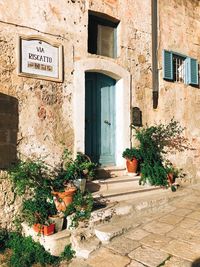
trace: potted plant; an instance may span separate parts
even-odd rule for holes
[[[51,223],[50,219],[49,221],[49,216],[51,216],[57,212],[54,204],[53,201],[48,200],[41,197],[33,197],[35,198],[25,200],[23,201],[22,212],[22,217],[25,222],[30,226],[32,226],[35,231],[41,233],[45,235],[50,235],[54,233],[55,223]]]
[[[136,173],[137,171],[138,165],[138,161],[141,159],[140,150],[136,148],[126,148],[123,153],[122,156],[126,159],[126,163],[127,171],[130,173]]]
[[[52,191],[52,195],[54,196],[54,202],[56,207],[59,212],[64,212],[67,208],[72,202],[73,201],[73,197],[77,189],[73,184],[67,183],[69,184],[64,187],[64,191]]]
[[[93,199],[92,194],[86,191],[84,194],[79,190],[78,189],[76,193],[74,196],[73,202],[66,212],[68,222],[70,222],[72,223],[69,223],[68,228],[75,227],[77,227],[80,221],[84,221],[90,218],[92,209],[93,207]]]
[[[95,163],[91,162],[90,158],[86,155],[80,152],[78,152],[75,160],[74,163],[76,165],[77,169],[76,176],[74,182],[74,183],[79,190],[83,193],[85,192],[86,183],[87,181],[91,181],[95,176],[95,170],[97,165]]]
[[[173,119],[167,124],[159,124],[151,126],[147,126],[140,128],[132,127],[135,131],[135,137],[139,142],[139,146],[141,157],[141,176],[140,183],[145,184],[148,180],[151,185],[162,186],[166,187],[173,182],[174,178],[169,178],[168,174],[170,173],[170,169],[166,167],[166,155],[171,152],[178,151],[182,151],[190,148],[187,139],[183,135],[183,129],[178,122]],[[169,183],[169,179],[171,180]]]

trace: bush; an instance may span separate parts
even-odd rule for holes
[[[4,251],[6,247],[6,243],[8,239],[8,233],[6,229],[4,229],[0,228],[0,252]]]
[[[168,185],[167,178],[168,169],[165,165],[165,155],[170,152],[175,151],[182,151],[185,149],[189,149],[187,139],[183,135],[184,128],[182,128],[178,122],[172,119],[167,125],[160,124],[153,126],[147,126],[143,128],[137,128],[133,127],[135,131],[135,135],[136,139],[140,142],[139,148],[141,157],[141,178],[140,183],[145,184],[147,180],[153,185],[159,185],[164,186]]]
[[[66,246],[65,246],[64,250],[61,254],[61,260],[66,260],[68,261],[72,259],[75,255],[75,251],[73,249],[72,251],[71,244],[70,244]]]
[[[23,237],[21,234],[17,233],[9,233],[9,238],[6,246],[12,250],[11,258],[10,256],[9,262],[9,266],[14,267],[27,267],[31,266],[36,263],[40,263],[43,267],[47,264],[56,264],[59,262],[59,258],[51,255],[46,251],[45,250],[43,246],[42,246],[38,243],[33,241],[31,237]]]

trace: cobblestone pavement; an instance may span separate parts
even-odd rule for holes
[[[96,251],[86,260],[74,259],[72,263],[70,263],[68,267],[145,267],[143,266],[154,267],[162,266],[169,267],[195,267],[200,266],[200,189],[198,186],[195,190],[191,190],[191,193],[179,200],[174,199],[170,204],[161,211],[153,212],[135,219],[131,218],[135,222],[135,227],[122,235],[112,239],[110,243],[104,245]],[[129,218],[127,218],[127,225],[129,222]],[[64,264],[61,267],[68,266]],[[194,263],[199,260],[199,263]]]

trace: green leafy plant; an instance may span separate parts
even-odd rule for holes
[[[72,248],[71,244],[67,244],[69,245],[65,246],[64,251],[61,253],[60,258],[61,256],[61,260],[65,260],[69,261],[75,256],[75,252]]]
[[[122,157],[126,159],[133,160],[133,158],[137,158],[135,159],[139,160],[141,159],[140,150],[136,148],[126,148],[123,152]]]
[[[51,202],[46,199],[42,198],[34,198],[32,199],[28,199],[23,201],[22,214],[22,216],[23,220],[27,222],[29,226],[32,226],[34,224],[39,224],[37,223],[44,225],[49,225],[49,216],[54,215],[58,212],[57,211],[55,205],[53,201]]]
[[[40,263],[43,267],[47,264],[56,264],[59,262],[59,258],[51,255],[46,251],[45,250],[43,246],[42,246],[38,243],[33,241],[31,237],[23,237],[21,234],[17,233],[10,233],[8,242],[7,243],[7,247],[11,249],[12,251],[11,258],[10,256],[9,262],[9,266],[14,267],[24,267],[31,266],[36,263]]]
[[[6,243],[8,239],[8,233],[6,229],[0,228],[0,252],[4,251],[6,247]]]
[[[31,188],[33,191],[34,189],[43,187],[50,182],[47,180],[46,175],[47,168],[43,162],[39,161],[40,160],[35,161],[28,159],[25,161],[19,161],[8,170],[9,176],[14,185],[15,190],[18,195],[23,195],[26,191],[26,190]]]
[[[189,149],[189,145],[187,139],[183,135],[184,128],[182,128],[178,122],[172,119],[168,124],[164,125],[165,124],[160,124],[152,126],[148,126],[141,128],[137,128],[133,127],[135,131],[135,137],[140,143],[139,147],[141,158],[141,178],[140,183],[146,183],[148,180],[152,185],[156,185],[167,186],[168,184],[167,177],[168,169],[164,166],[165,159],[165,155],[170,152],[175,151],[182,151],[185,149]]]
[[[72,157],[72,155],[66,148],[63,153],[62,159],[63,159],[62,165],[61,167],[57,172],[56,178],[51,180],[52,188],[56,191],[64,191],[64,187],[65,187],[67,183],[73,183],[74,180],[82,178],[86,178],[88,180],[92,180],[95,176],[95,174],[96,164],[90,161],[90,159],[86,155],[79,152],[74,160]]]
[[[77,227],[79,223],[79,221],[83,221],[89,219],[91,215],[91,212],[93,207],[94,201],[92,196],[91,193],[87,192],[86,191],[83,195],[80,190],[78,190],[75,195],[73,199],[73,203],[70,205],[66,211],[66,215],[73,214],[72,218],[72,222],[71,227]]]

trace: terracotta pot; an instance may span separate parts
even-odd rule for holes
[[[174,183],[174,179],[173,175],[174,177],[173,173],[169,173],[168,172],[167,177],[168,182],[170,185]]]
[[[70,203],[71,204],[73,200],[73,196],[77,189],[74,186],[73,188],[69,188],[67,189],[63,192],[57,192],[53,191],[52,193],[55,197],[54,200],[56,207],[58,211],[65,211],[67,207],[68,207]]]
[[[126,161],[127,171],[130,173],[136,173],[137,172],[138,160],[135,158],[134,158],[131,160],[127,159]]]
[[[47,226],[46,225],[38,224],[34,224],[33,226],[33,230],[38,233],[42,234],[46,236],[54,234],[55,226],[55,224],[51,224]]]

